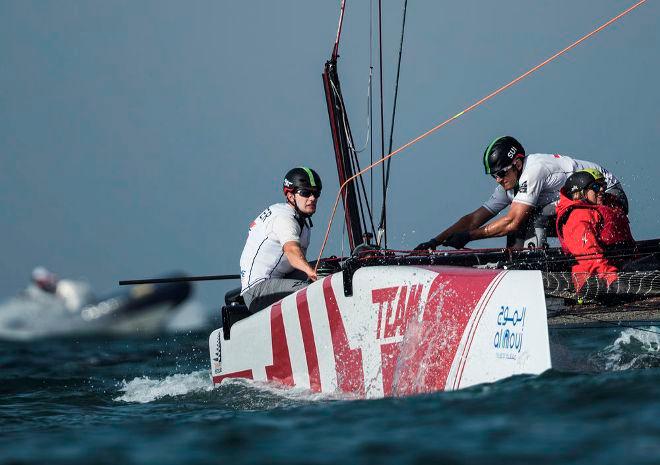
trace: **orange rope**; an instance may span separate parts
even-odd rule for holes
[[[323,243],[320,250],[318,260],[320,261],[323,252],[326,245],[342,191],[349,182],[414,144],[479,106],[483,103],[512,86],[581,43],[607,27],[643,4],[648,0],[641,0],[616,16],[555,54],[541,63],[535,66],[503,86],[492,92],[460,112],[417,137],[408,142],[384,157],[378,160],[346,180],[340,187],[338,192],[327,228]],[[319,262],[317,260],[316,270]]]

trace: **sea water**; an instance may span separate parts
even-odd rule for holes
[[[406,464],[511,463],[515,464],[566,463],[603,464],[660,463],[660,328],[605,328],[587,331],[557,331],[553,335],[553,358],[561,367],[536,376],[520,376],[459,391],[400,398],[357,400],[341,395],[324,395],[243,380],[229,381],[214,389],[209,378],[207,332],[144,338],[72,338],[0,343],[0,463],[198,464],[217,463],[240,464]]]

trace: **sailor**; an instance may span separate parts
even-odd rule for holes
[[[240,259],[241,275],[241,294],[251,313],[267,307],[288,295],[308,285],[310,281],[317,281],[317,274],[305,257],[310,240],[311,216],[315,213],[317,201],[321,194],[322,184],[319,176],[313,169],[302,166],[290,170],[286,175],[283,182],[283,192],[287,202],[272,205],[262,212],[250,225],[248,237]]]
[[[559,192],[568,177],[576,171],[589,168],[599,171],[604,177],[607,192],[614,196],[627,213],[628,207],[627,198],[618,179],[608,171],[596,163],[575,159],[561,154],[531,154],[526,156],[524,148],[516,139],[510,136],[503,136],[495,139],[487,146],[483,156],[485,172],[493,177],[498,185],[489,199],[477,209],[461,218],[448,228],[428,241],[418,245],[415,250],[435,249],[439,244],[461,249],[470,241],[494,237],[507,236],[507,247],[521,248],[526,247],[547,247],[546,236],[555,234],[556,205],[559,199]],[[509,211],[503,216],[489,223],[487,222],[510,205]]]
[[[78,311],[86,304],[94,300],[94,297],[88,284],[80,281],[75,281],[68,279],[61,279],[54,273],[42,266],[35,267],[31,274],[31,280],[35,287],[48,294],[51,294],[62,302],[66,309],[73,313]]]
[[[564,251],[575,256],[577,263],[572,268],[575,289],[579,293],[588,279],[593,276],[606,282],[609,287],[616,280],[621,262],[603,255],[608,250],[615,246],[633,246],[634,242],[625,210],[616,198],[606,192],[606,181],[602,173],[595,169],[585,169],[576,172],[568,178],[560,193],[560,198],[557,208],[557,221],[556,225],[558,236]]]
[[[55,294],[57,286],[59,280],[57,276],[43,266],[39,266],[34,268],[31,274],[31,280],[34,285],[41,290],[47,293],[51,294]]]

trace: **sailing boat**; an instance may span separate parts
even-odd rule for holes
[[[217,384],[228,378],[246,378],[308,389],[314,392],[341,392],[368,398],[458,389],[521,374],[538,374],[552,367],[543,268],[548,274],[566,260],[556,250],[513,251],[507,249],[429,253],[400,252],[386,249],[384,214],[377,229],[373,225],[371,209],[365,204],[366,194],[359,165],[341,93],[337,69],[338,46],[344,9],[342,2],[340,24],[330,60],[326,63],[323,78],[341,189],[342,201],[351,256],[347,259],[319,260],[319,271],[326,270],[326,276],[252,316],[235,296],[229,296],[223,310],[223,326],[209,335],[212,383]],[[391,151],[378,164],[395,154]]]

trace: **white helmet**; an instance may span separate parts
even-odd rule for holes
[[[57,276],[42,266],[37,266],[39,267],[34,268],[31,275],[32,281],[40,288],[49,292],[54,292],[57,284],[58,280]]]

